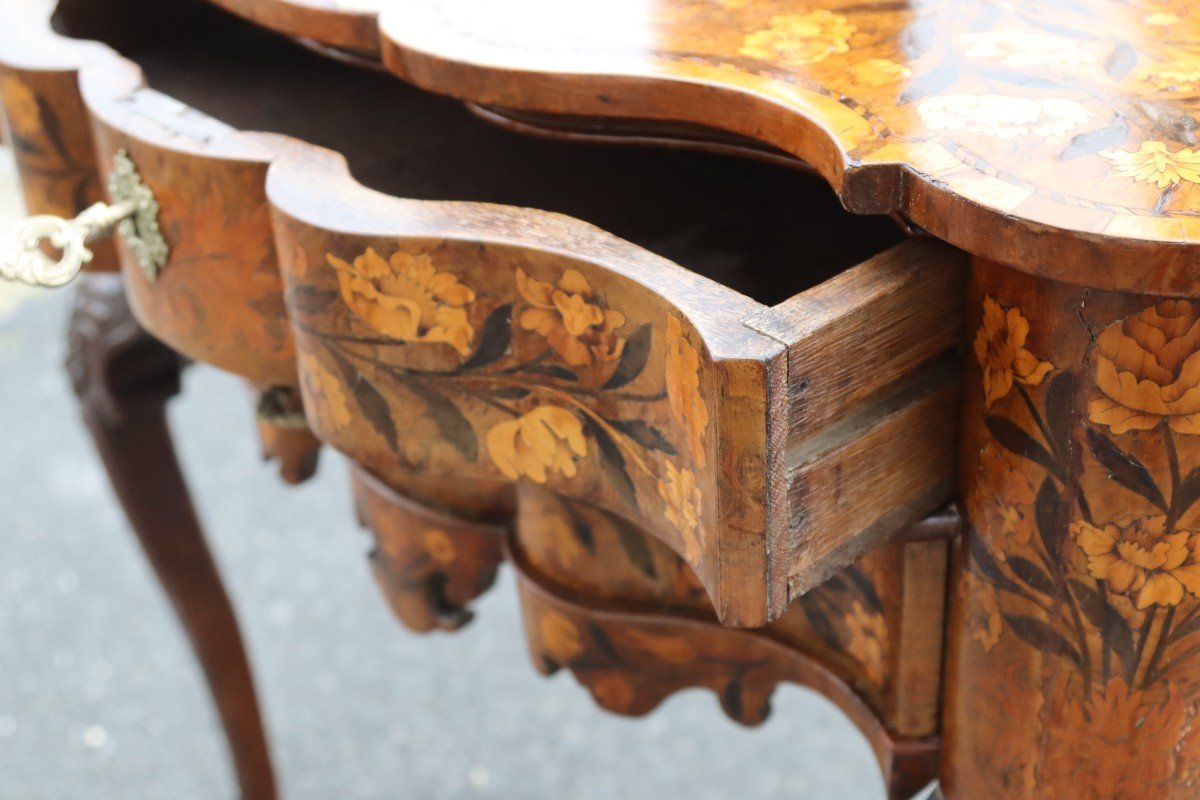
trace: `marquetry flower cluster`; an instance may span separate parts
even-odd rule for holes
[[[1106,582],[1111,591],[1131,597],[1139,610],[1153,606],[1175,606],[1182,601],[1186,592],[1200,597],[1200,534],[1184,531],[1169,532],[1165,514],[1137,519],[1126,525],[1109,524],[1098,526],[1082,520],[1073,523],[1071,532],[1088,559],[1088,569],[1093,577]]]
[[[667,317],[666,328],[667,350],[665,362],[665,385],[672,414],[684,433],[688,449],[698,467],[704,467],[706,458],[703,439],[709,420],[707,406],[699,390],[699,373],[700,361],[698,351],[688,340],[678,319],[672,315]]]
[[[890,59],[882,58],[875,58],[855,63],[849,69],[850,74],[858,83],[871,87],[879,87],[906,80],[912,76],[912,69]]]
[[[682,326],[675,316],[669,314],[666,323],[665,385],[672,416],[684,437],[687,451],[695,467],[702,467],[706,464],[705,435],[710,420],[707,405],[700,391],[699,353],[686,337]],[[667,461],[665,476],[658,481],[657,489],[666,506],[665,514],[678,530],[685,546],[685,554],[690,563],[696,563],[703,551],[703,529],[701,523],[702,496],[693,470]]]
[[[670,461],[666,461],[666,476],[658,481],[657,489],[665,505],[664,515],[679,531],[685,547],[685,558],[691,563],[697,563],[702,555],[703,535],[701,524],[701,508],[702,496],[693,471],[688,469],[679,469]]]
[[[983,382],[986,405],[990,408],[995,402],[1007,396],[1015,384],[1039,385],[1053,368],[1053,364],[1039,359],[1025,347],[1029,332],[1029,323],[1018,308],[1005,309],[991,296],[984,299],[982,322],[974,341],[974,351],[983,373]]]
[[[570,411],[559,406],[542,405],[514,419],[498,423],[487,434],[487,447],[494,464],[505,476],[514,480],[524,476],[537,483],[545,484],[550,474],[557,473],[570,479],[577,474],[576,459],[587,455],[587,443],[580,420]]]
[[[989,442],[981,451],[972,491],[965,498],[966,515],[979,529],[988,531],[996,540],[995,558],[998,563],[994,570],[1001,570],[1000,564],[1017,565],[1036,552],[1037,528],[1037,493],[1029,477],[997,443]],[[989,651],[997,644],[1004,629],[1000,598],[995,585],[985,577],[970,572],[960,584],[959,591],[963,594],[969,635]]]
[[[882,589],[890,584],[888,563],[881,550],[866,555],[799,599],[795,605],[804,616],[814,636],[838,652],[845,653],[854,661],[864,677],[873,685],[882,686],[885,681],[891,645]]]
[[[998,643],[1003,633],[1003,620],[999,595],[993,583],[985,578],[969,571],[959,582],[959,590],[966,613],[966,626],[971,639],[978,642],[989,653]]]
[[[986,800],[1140,800],[1171,797],[1174,788],[1185,785],[1178,776],[1194,771],[1194,746],[1190,732],[1190,704],[1187,690],[1172,682],[1152,688],[1134,688],[1125,676],[1101,673],[1089,692],[1080,691],[1078,681],[1041,663],[992,661],[987,679],[974,684],[962,703],[961,717],[971,721],[979,768],[989,779]],[[1038,742],[1051,742],[1046,748],[1030,746]]]
[[[853,601],[845,618],[848,636],[846,643],[846,651],[861,664],[870,679],[876,683],[882,683],[885,678],[885,649],[887,638],[886,623],[882,614],[875,610],[868,610],[860,600]]]
[[[965,48],[965,55],[970,58],[992,61],[1011,67],[1052,66],[1072,66],[1095,63],[1098,59],[1096,55],[1082,48],[1073,40],[1049,34],[1027,31],[1014,31],[999,30],[968,33],[961,36],[960,41]]]
[[[1102,154],[1111,162],[1115,174],[1164,189],[1178,185],[1182,182],[1200,183],[1200,151],[1184,147],[1172,151],[1165,143],[1158,141],[1146,141],[1135,151],[1116,149],[1106,151]]]
[[[985,526],[987,530],[999,532],[1008,546],[1022,548],[1029,546],[1034,539],[1036,523],[1035,501],[1036,491],[1028,476],[1023,473],[1001,447],[991,442],[980,453],[978,472],[978,490],[966,499],[970,517]],[[997,554],[998,558],[1004,560],[1008,547]]]
[[[485,456],[499,476],[541,484],[569,482],[579,477],[584,460],[591,460],[610,491],[636,512],[648,501],[664,527],[676,530],[680,549],[690,563],[699,563],[704,553],[703,490],[696,471],[706,465],[710,412],[701,390],[701,355],[680,318],[667,312],[659,325],[632,325],[622,311],[612,307],[589,277],[576,268],[540,275],[527,266],[515,268],[508,288],[486,298],[452,272],[439,268],[436,252],[397,251],[386,257],[370,247],[351,260],[327,254],[341,300],[349,314],[316,314],[311,304],[330,293],[317,286],[290,286],[291,295],[323,326],[332,318],[344,318],[348,331],[328,332],[303,322],[303,330],[323,343],[327,358],[305,349],[299,363],[305,405],[314,428],[331,435],[363,419],[401,456],[417,440],[440,459],[453,450],[470,464]],[[424,406],[435,433],[423,425],[403,427],[392,406],[397,396]],[[658,392],[628,389],[637,380],[640,387],[662,386]]]
[[[1096,383],[1103,395],[1089,403],[1088,411],[1091,421],[1108,427],[1118,435],[1134,430],[1150,430],[1164,423],[1180,434],[1200,434],[1200,308],[1186,300],[1166,300],[1105,328],[1096,340]]]
[[[1118,800],[1138,800],[1150,797],[1169,797],[1177,783],[1174,777],[1177,757],[1181,750],[1180,732],[1186,730],[1185,717],[1188,705],[1178,685],[1170,684],[1157,690],[1135,689],[1123,677],[1112,677],[1088,699],[1079,697],[1059,681],[1046,699],[1045,718],[1053,721],[1054,757],[1041,760],[1040,785],[1074,788],[1085,775],[1090,790],[1077,796]]]
[[[1039,137],[1051,142],[1062,141],[1065,136],[1089,121],[1091,114],[1083,105],[1072,100],[1050,97],[1034,98],[994,94],[948,94],[932,97],[921,102],[916,108],[926,127],[932,130],[962,131],[1004,139],[1031,136]]]
[[[1200,435],[1200,311],[1188,300],[1166,300],[1105,328],[1095,341],[1095,380],[1100,394],[1088,403],[1088,420],[1119,435],[1160,430],[1169,453],[1177,450],[1171,434]],[[1076,540],[1087,555],[1089,571],[1096,579],[1104,580],[1112,591],[1133,597],[1138,608],[1178,605],[1187,594],[1200,597],[1200,533],[1179,529],[1178,520],[1196,498],[1187,493],[1176,455],[1167,466],[1172,473],[1170,494],[1142,480],[1141,492],[1166,513],[1144,516],[1127,522],[1098,525],[1078,520],[1071,528]]]
[[[349,403],[339,378],[330,370],[312,353],[300,353],[298,364],[306,415],[316,430],[336,431],[350,424],[352,418]]]
[[[350,263],[329,254],[328,261],[337,273],[341,295],[349,308],[373,330],[394,339],[407,342],[445,342],[463,355],[469,352],[474,332],[464,307],[475,298],[475,293],[449,273],[437,271],[428,254],[414,255],[399,250],[386,261],[373,249],[369,248]]]
[[[1143,42],[1120,35],[1098,37],[1090,26],[1069,25],[1070,13],[1054,29],[1038,24],[1015,28],[1000,20],[994,28],[970,30],[949,38],[940,57],[913,61],[863,57],[870,51],[851,47],[851,39],[866,30],[855,24],[855,15],[820,9],[772,15],[766,25],[743,35],[736,55],[764,62],[771,74],[780,69],[803,69],[818,62],[837,60],[848,82],[838,87],[844,102],[852,96],[860,103],[883,87],[904,86],[882,92],[884,102],[873,104],[872,112],[885,117],[912,104],[924,129],[957,139],[955,133],[1012,143],[1012,149],[1057,145],[1063,162],[1085,155],[1108,168],[1108,174],[1163,190],[1200,182],[1200,151],[1184,137],[1172,143],[1164,137],[1187,129],[1200,83],[1200,55],[1196,53],[1197,29],[1186,7],[1149,4],[1141,15]],[[754,5],[746,0],[720,0],[723,7],[739,14]],[[1104,108],[1094,100],[1106,97],[1127,99],[1128,108]],[[722,64],[733,69],[755,68]]]
[[[770,18],[768,28],[747,34],[738,52],[743,56],[795,66],[822,61],[832,54],[847,52],[849,48],[848,39],[857,31],[856,27],[844,16],[825,9],[818,9],[806,13],[777,15]]]
[[[576,366],[613,362],[620,356],[625,340],[614,333],[625,325],[625,317],[621,312],[604,307],[586,278],[577,270],[567,269],[554,284],[529,277],[523,269],[517,268],[516,275],[518,291],[529,307],[520,314],[519,323],[522,328],[543,336],[567,365]]]

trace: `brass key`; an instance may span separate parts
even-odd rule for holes
[[[94,256],[87,244],[120,232],[149,278],[153,280],[167,259],[170,250],[158,226],[158,204],[128,155],[122,149],[114,158],[114,168],[108,179],[108,187],[114,203],[95,203],[71,220],[53,215],[37,215],[18,221],[0,241],[0,277],[36,286],[55,287],[69,283]],[[60,253],[57,259],[47,254],[46,245]]]

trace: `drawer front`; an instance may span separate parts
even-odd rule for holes
[[[319,436],[383,476],[402,470],[505,485],[518,480],[539,483],[636,520],[686,558],[712,592],[725,619],[752,620],[786,598],[768,598],[762,577],[783,567],[770,561],[771,516],[770,471],[769,424],[780,416],[768,406],[782,397],[768,388],[782,370],[784,350],[777,342],[739,323],[757,304],[579,221],[547,213],[479,204],[417,202],[385,197],[355,184],[338,156],[298,147],[275,161],[267,178],[288,308],[298,348],[301,384]]]
[[[786,612],[763,632],[820,662],[842,677],[895,735],[920,738],[937,732],[944,598],[950,539],[957,533],[958,515],[947,510],[904,532],[886,546],[874,548],[816,588],[790,604]],[[692,572],[673,552],[622,519],[591,505],[563,498],[538,486],[524,485],[521,490],[513,544],[518,571],[559,592],[600,606],[613,605],[681,618],[711,617],[711,602]],[[585,679],[594,666],[615,666],[601,647],[575,661],[578,676]],[[687,646],[677,659],[666,654],[666,666],[652,658],[648,670],[659,678],[686,659]],[[713,664],[719,674],[728,664]]]
[[[81,82],[88,105],[101,172],[110,171],[114,154],[126,151],[159,204],[159,224],[171,250],[167,262],[157,271],[147,272],[127,245],[118,237],[119,255],[133,312],[146,329],[184,355],[249,378],[260,385],[295,385],[294,349],[286,320],[269,212],[264,189],[267,168],[274,153],[270,140],[243,136],[233,129],[146,87],[139,71],[126,61],[86,69]]]

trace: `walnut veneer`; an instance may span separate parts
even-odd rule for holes
[[[124,1],[122,15],[64,0],[52,25],[42,9],[5,10],[11,31],[0,35],[0,91],[31,210],[69,214],[97,198],[115,152],[126,150],[157,197],[172,258],[149,278],[122,244],[98,252],[93,271],[121,269],[130,307],[146,330],[178,352],[244,376],[258,391],[264,445],[292,480],[311,474],[320,442],[350,457],[360,520],[376,537],[372,568],[399,619],[416,631],[459,628],[503,561],[517,569],[531,653],[540,670],[570,669],[606,709],[642,715],[679,687],[707,685],[735,720],[761,722],[776,683],[794,681],[827,694],[870,739],[893,798],[906,798],[937,775],[947,798],[1181,800],[1197,794],[1200,748],[1193,734],[1200,606],[1200,305],[1196,305],[1200,152],[1195,141],[1200,19],[1180,3],[1106,0],[1085,4],[967,0],[790,3],[783,0],[607,0],[603,2],[395,0],[377,8],[311,0]],[[270,770],[255,717],[226,719],[246,796],[270,797]],[[222,665],[186,599],[180,610],[212,675],[235,675],[223,704],[253,702],[244,661]],[[92,423],[120,482],[120,447]],[[177,597],[182,578],[164,561],[163,580]],[[153,553],[153,520],[138,528]]]

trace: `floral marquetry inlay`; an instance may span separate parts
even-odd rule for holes
[[[586,278],[576,270],[566,270],[554,284],[530,277],[519,267],[515,277],[520,295],[530,306],[519,314],[520,327],[543,337],[567,364],[575,367],[615,362],[625,346],[625,339],[614,333],[626,323],[622,312],[603,307]]]
[[[1172,430],[1186,434],[1200,434],[1200,309],[1189,301],[1179,300],[1159,303],[1126,320],[1109,325],[1097,338],[1096,380],[1102,395],[1089,403],[1088,412],[1092,421],[1110,428],[1115,435],[1134,430],[1150,430],[1165,422]]]
[[[1071,373],[1053,373],[1053,366],[1025,348],[1030,326],[1019,308],[1006,308],[987,296],[976,343],[989,415],[985,422],[994,439],[984,448],[967,505],[969,519],[992,534],[994,550],[978,541],[971,551],[980,570],[994,588],[1033,600],[1038,593],[1057,597],[1056,576],[1071,559],[1085,566],[1095,586],[1072,580],[1071,595],[1087,608],[1102,596],[1132,622],[1148,609],[1177,606],[1188,597],[1200,598],[1200,534],[1180,524],[1200,499],[1200,470],[1182,462],[1177,435],[1200,434],[1187,408],[1173,404],[1200,391],[1187,380],[1200,366],[1200,320],[1187,301],[1165,301],[1104,329],[1092,347],[1094,397],[1089,401],[1087,438],[1090,454],[1115,485],[1140,497],[1155,512],[1116,519],[1098,519],[1093,509],[1101,506],[1084,496],[1066,531],[1049,529],[1070,507],[1059,486],[1069,470],[1065,406],[1077,385]],[[1089,646],[1082,627],[1054,635],[1057,651],[1084,667]],[[1161,440],[1164,461],[1160,468],[1141,462],[1135,436]],[[1038,490],[1028,478],[1030,460],[1046,475]],[[1026,368],[1024,381],[1014,364],[1023,360],[1039,369]],[[1149,678],[1138,664],[1127,661],[1131,674]],[[1020,401],[1002,406],[1015,386]],[[1158,637],[1158,648],[1165,649],[1169,630]],[[1031,632],[1018,626],[1016,632],[1024,638]],[[991,341],[1005,346],[986,349]],[[1039,386],[1040,401],[1031,390]]]
[[[801,14],[785,14],[771,17],[766,28],[746,34],[738,53],[744,56],[795,65],[805,64],[820,61],[831,55],[848,52],[849,47],[847,41],[856,31],[856,27],[844,16],[823,9]]]
[[[477,251],[467,256],[454,242],[389,251],[369,246],[359,252],[323,254],[327,269],[313,268],[314,258],[297,258],[288,296],[298,336],[307,343],[299,364],[306,409],[315,428],[332,442],[361,438],[363,428],[387,449],[388,457],[411,470],[535,483],[603,503],[617,512],[648,521],[694,565],[703,559],[716,491],[703,467],[710,461],[710,413],[702,375],[704,356],[688,325],[670,309],[653,309],[604,283],[602,275],[514,258],[506,271],[481,266]]]
[[[1142,143],[1136,151],[1116,150],[1106,151],[1102,154],[1111,161],[1115,172],[1120,175],[1151,184],[1161,189],[1166,189],[1182,182],[1200,183],[1200,152],[1190,148],[1181,148],[1172,152],[1163,142],[1150,141]]]
[[[1167,515],[1139,518],[1125,525],[1109,523],[1101,528],[1081,519],[1073,523],[1071,531],[1076,541],[1088,558],[1088,570],[1094,578],[1105,581],[1113,592],[1133,597],[1138,610],[1154,606],[1176,606],[1183,600],[1186,592],[1200,597],[1200,535],[1186,531],[1170,532]]]
[[[524,476],[538,483],[547,483],[548,472],[556,472],[570,479],[578,473],[574,461],[587,455],[587,444],[580,420],[567,409],[546,404],[515,418],[496,424],[487,434],[488,451],[497,468],[509,478],[516,479]]]
[[[1186,731],[1200,677],[1195,655],[1200,649],[1200,341],[1200,312],[1189,299],[1116,299],[1095,293],[1070,303],[1054,322],[994,294],[983,295],[974,345],[978,364],[975,407],[983,412],[981,429],[967,421],[970,455],[964,485],[966,571],[956,590],[965,632],[962,680],[1008,680],[1001,706],[985,709],[987,688],[959,702],[960,718],[975,720],[968,747],[983,747],[962,763],[962,776],[983,769],[1003,800],[1068,797],[1171,800],[1192,796],[1193,784],[1174,782],[1200,771],[1200,753]],[[1056,756],[1043,758],[1034,743],[1043,735],[1054,737]],[[1086,774],[1089,794],[1065,794]],[[997,733],[1023,719],[1024,735]]]
[[[397,251],[386,261],[371,248],[349,263],[329,254],[329,263],[337,270],[340,291],[345,302],[367,325],[377,332],[401,341],[416,342],[446,342],[461,354],[469,353],[474,333],[462,306],[475,299],[474,291],[459,283],[450,273],[436,271],[427,255],[411,255]]]
[[[1038,359],[1025,345],[1030,325],[1018,308],[1004,310],[994,298],[988,297],[984,299],[983,321],[975,336],[974,349],[982,370],[986,401],[989,406],[1008,395],[1015,384],[1038,385],[1053,368],[1052,364]]]

